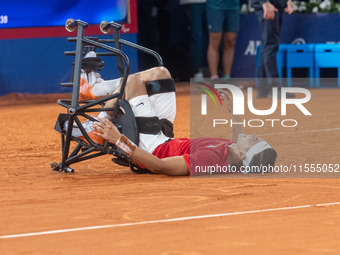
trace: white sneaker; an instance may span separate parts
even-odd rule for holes
[[[197,72],[199,73],[195,73],[193,77],[194,78],[199,79],[203,79],[203,77],[204,77],[202,72]]]
[[[103,145],[105,144],[105,139],[97,135],[98,131],[95,130],[92,126],[94,122],[89,119],[82,123],[82,125],[86,132],[93,142]],[[72,136],[77,137],[77,138],[86,142],[87,142],[81,131],[77,125],[74,122],[72,132]],[[64,125],[64,129],[67,130],[68,125],[68,121],[65,121]]]

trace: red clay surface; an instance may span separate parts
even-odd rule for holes
[[[214,179],[133,174],[128,168],[118,166],[111,162],[111,156],[107,155],[73,165],[76,172],[72,174],[51,172],[50,163],[61,160],[60,135],[53,129],[58,114],[66,111],[55,101],[71,95],[39,95],[38,99],[44,99],[44,103],[36,104],[36,98],[28,96],[20,103],[13,95],[0,98],[1,105],[0,110],[0,142],[0,255],[23,254],[161,254],[165,255],[234,254],[340,254],[340,204],[314,206],[320,204],[340,202],[340,179],[307,179],[279,178],[257,179]],[[321,90],[312,90],[312,99],[306,106],[313,116],[306,120],[298,110],[289,117],[299,120],[299,125],[287,134],[271,135],[284,132],[281,128],[274,129],[264,128],[255,132],[266,135],[266,139],[278,152],[277,164],[303,164],[307,163],[340,164],[340,129],[339,106],[340,90]],[[114,227],[94,230],[82,230],[66,233],[54,233],[24,237],[2,238],[8,235],[116,224],[141,222],[194,216],[252,211],[252,213],[178,221]],[[177,101],[178,112],[175,123],[176,137],[190,137],[190,99],[187,93],[179,93]],[[311,207],[272,211],[270,209],[298,206],[313,205]],[[262,98],[255,103],[264,109],[271,103]],[[245,128],[246,133],[254,132],[251,128]]]

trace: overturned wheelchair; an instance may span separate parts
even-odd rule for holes
[[[73,74],[69,83],[62,83],[61,86],[66,87],[72,87],[72,100],[66,100],[62,99],[58,100],[58,104],[68,109],[66,114],[60,114],[55,125],[54,129],[61,134],[62,160],[59,164],[55,162],[51,163],[52,171],[71,173],[75,170],[70,165],[107,154],[114,155],[112,161],[120,165],[129,167],[135,173],[151,173],[150,171],[135,164],[117,146],[106,141],[104,145],[94,142],[85,130],[79,119],[80,116],[92,121],[98,121],[88,114],[93,112],[114,111],[112,122],[118,129],[123,134],[130,139],[133,143],[139,144],[139,133],[156,134],[162,130],[168,137],[173,137],[173,128],[171,122],[164,120],[160,120],[156,117],[147,118],[143,117],[135,117],[133,112],[128,102],[123,99],[123,95],[130,69],[129,57],[121,50],[121,46],[124,45],[145,53],[149,54],[155,57],[159,66],[163,66],[163,61],[157,52],[122,39],[120,37],[119,31],[122,27],[120,24],[104,21],[100,23],[100,30],[107,35],[112,28],[113,39],[99,39],[95,37],[84,37],[84,31],[88,24],[79,20],[68,19],[65,24],[65,29],[71,32],[77,28],[77,37],[71,37],[66,40],[72,42],[76,42],[76,51],[66,51],[64,55],[75,56],[75,60],[73,64]],[[112,56],[116,57],[119,74],[122,78],[121,85],[119,92],[104,97],[97,100],[83,100],[79,99],[81,79],[81,70],[90,71],[99,71],[104,65],[99,56]],[[154,94],[166,92],[175,91],[174,79],[163,79],[146,83],[146,89],[149,96]],[[75,125],[80,131],[84,139],[80,139],[71,135]],[[106,108],[104,103],[114,98],[118,99],[113,108]],[[83,58],[90,51],[94,51],[98,57],[92,58]],[[70,154],[70,145],[72,141],[78,143]],[[95,52],[98,48],[104,50],[103,52]],[[107,45],[112,43],[114,47]]]

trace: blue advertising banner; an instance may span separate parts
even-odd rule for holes
[[[294,13],[290,15],[286,14],[283,19],[281,35],[281,43],[288,44],[328,43],[340,43],[340,14],[336,13],[303,14],[300,13]],[[240,31],[239,31],[236,43],[234,60],[231,72],[231,77],[248,78],[255,78],[255,59],[257,46],[261,44],[261,33],[259,23],[255,15],[256,14],[242,14],[240,21]]]
[[[72,88],[61,87],[60,83],[69,81],[72,73],[72,62],[74,62],[74,56],[65,56],[63,51],[71,51],[75,50],[76,44],[67,41],[66,37],[60,37],[56,38],[42,38],[26,39],[0,40],[0,46],[2,50],[0,52],[0,96],[12,93],[49,94],[50,93],[64,93],[71,92]],[[105,66],[100,73],[104,79],[113,79],[119,77],[116,61],[116,57],[102,57]],[[123,46],[123,50],[129,58],[131,63],[130,72],[133,73],[138,71],[138,60],[137,51],[129,47]],[[136,34],[122,34],[121,38],[134,43],[138,42]],[[112,35],[102,35],[97,38],[104,39],[112,39]]]
[[[65,22],[68,18],[76,18],[85,21],[89,24],[98,24],[103,20],[118,22],[121,21],[125,21],[127,17],[127,1],[115,0],[105,0],[94,2],[90,0],[61,0],[37,1],[18,0],[14,1],[4,1],[1,3],[0,14],[0,28],[38,27],[47,26],[64,26]]]

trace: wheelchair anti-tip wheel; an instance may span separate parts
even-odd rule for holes
[[[55,162],[52,162],[50,165],[52,169],[52,171],[60,172],[69,173],[73,173],[74,171],[74,169],[73,169],[68,166],[62,168],[64,169],[61,169],[59,164]]]
[[[75,30],[76,26],[75,20],[71,18],[70,18],[66,20],[65,25],[65,29],[69,32],[73,32]]]

